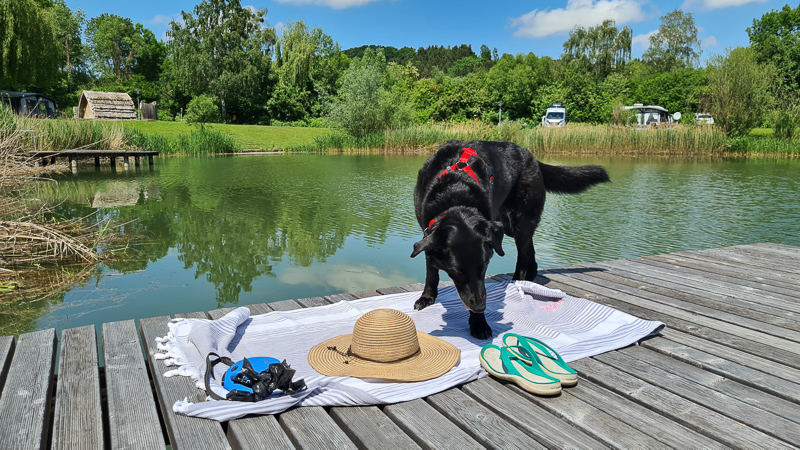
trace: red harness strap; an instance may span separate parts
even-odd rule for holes
[[[476,181],[476,183],[480,184],[477,176],[468,163],[470,158],[473,156],[480,158],[480,157],[475,150],[471,148],[466,147],[462,148],[463,152],[460,157],[457,163],[450,166],[443,171],[439,176],[440,177],[451,171],[454,172],[460,169],[464,171]],[[490,180],[494,177],[490,176]]]

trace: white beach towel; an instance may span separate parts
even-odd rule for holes
[[[424,397],[487,375],[477,359],[480,349],[489,342],[475,339],[469,335],[468,314],[453,286],[440,289],[436,304],[416,312],[412,306],[421,293],[415,292],[379,296],[318,307],[250,316],[249,308],[241,307],[217,320],[193,319],[173,319],[169,324],[169,335],[156,341],[161,352],[155,357],[176,368],[164,376],[188,375],[204,390],[205,359],[210,351],[237,361],[245,357],[268,356],[287,361],[296,372],[294,380],[305,379],[308,389],[293,396],[273,396],[261,402],[208,401],[200,403],[180,401],[173,406],[175,412],[186,415],[225,421],[251,414],[275,414],[294,406],[343,406],[389,404]],[[502,335],[511,332],[540,339],[552,347],[568,362],[627,346],[663,329],[664,323],[643,320],[611,308],[530,282],[518,281],[487,284],[486,318],[494,333],[493,344],[502,345]],[[308,364],[307,356],[311,347],[335,336],[352,333],[354,323],[364,313],[379,308],[393,308],[411,316],[417,329],[450,342],[462,351],[460,362],[445,375],[432,380],[404,383],[320,375]],[[219,384],[228,366],[217,364],[209,387],[222,397],[228,392]]]

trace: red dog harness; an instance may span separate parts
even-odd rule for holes
[[[468,163],[470,158],[474,156],[480,158],[480,157],[474,149],[465,147],[457,163],[450,166],[443,171],[439,176],[440,177],[451,171],[454,172],[461,169],[474,179],[479,185],[480,183],[477,176]],[[490,180],[494,178],[489,170]]]

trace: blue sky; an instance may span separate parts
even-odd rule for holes
[[[731,47],[749,45],[746,28],[768,11],[779,9],[788,2],[775,0],[689,0],[667,1],[639,0],[558,0],[540,1],[500,0],[492,2],[469,0],[243,0],[242,5],[268,9],[267,18],[270,24],[278,28],[289,20],[303,20],[311,27],[319,27],[340,44],[343,49],[369,44],[399,47],[408,46],[415,48],[431,45],[448,45],[471,44],[474,51],[478,52],[482,43],[502,53],[529,53],[558,57],[570,29],[577,25],[585,27],[597,25],[605,19],[614,19],[618,26],[631,26],[634,35],[633,56],[639,56],[647,49],[648,35],[657,30],[661,16],[677,8],[693,13],[702,43],[702,59]],[[181,10],[191,11],[200,0],[110,2],[106,0],[66,0],[71,9],[83,9],[89,18],[105,13],[117,14],[143,24],[163,39],[169,21],[180,17]]]

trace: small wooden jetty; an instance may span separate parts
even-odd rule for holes
[[[48,329],[0,339],[0,429],[5,449],[50,448],[101,449],[105,448],[180,449],[349,448],[385,449],[394,448],[785,448],[799,445],[800,441],[800,247],[756,244],[597,263],[543,271],[538,282],[668,326],[660,335],[633,346],[571,363],[581,376],[578,385],[554,397],[537,397],[493,378],[485,378],[421,399],[393,405],[358,407],[299,407],[275,416],[248,417],[225,423],[176,415],[171,408],[176,400],[204,401],[205,395],[186,377],[162,377],[168,368],[154,359],[155,337],[166,335],[168,316],[124,321],[64,330],[55,376],[57,347],[55,330]],[[248,306],[254,314],[308,307],[382,294],[420,290],[421,284]],[[228,309],[177,315],[181,317],[221,317]],[[98,349],[96,332],[102,333],[102,346]],[[106,362],[98,368],[99,349]],[[509,279],[502,274],[492,281]]]
[[[77,167],[77,161],[80,159],[94,159],[95,167],[100,168],[100,158],[108,158],[111,169],[116,171],[117,158],[122,158],[124,167],[127,168],[132,157],[136,168],[140,168],[140,159],[147,158],[150,170],[154,168],[154,156],[158,155],[159,151],[136,151],[114,150],[64,150],[62,151],[47,151],[33,152],[26,154],[30,157],[41,162],[42,166],[50,164],[55,164],[57,158],[66,158],[73,168]]]

